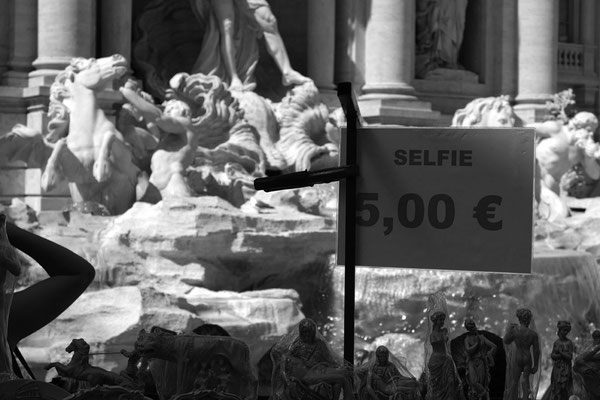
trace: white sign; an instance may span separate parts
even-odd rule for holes
[[[394,267],[520,273],[531,273],[534,176],[534,130],[512,128],[476,129],[450,128],[389,128],[358,128],[357,139],[357,162],[358,170],[356,198],[356,265]],[[338,264],[344,264],[344,251],[345,185],[341,184],[339,213],[338,219]],[[342,155],[347,150],[342,142]]]

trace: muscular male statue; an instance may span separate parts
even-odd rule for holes
[[[292,68],[286,48],[277,26],[277,21],[271,10],[267,0],[210,0],[210,6],[217,20],[220,36],[220,52],[228,74],[230,78],[229,89],[233,91],[243,91],[243,84],[236,67],[235,28],[236,23],[241,23],[236,18],[236,7],[239,11],[252,13],[259,32],[264,36],[268,53],[272,56],[282,74],[282,82],[284,86],[292,85],[300,85],[311,80]],[[194,5],[197,9],[201,9],[204,0],[195,0]]]
[[[540,353],[539,335],[529,327],[532,320],[532,313],[529,309],[521,308],[515,312],[520,324],[511,323],[508,328],[503,340],[506,345],[510,345],[514,343],[514,357],[508,361],[509,365],[507,367],[512,371],[507,378],[504,400],[518,400],[518,393],[519,383],[521,383],[522,395],[523,399],[529,399],[531,394],[531,389],[529,380],[530,376],[536,373],[539,367]]]

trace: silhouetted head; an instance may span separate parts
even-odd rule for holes
[[[592,333],[592,337],[594,341],[596,344],[600,344],[600,330],[596,330]]]
[[[231,336],[224,328],[219,325],[213,324],[204,324],[197,327],[192,332],[199,335],[212,336]]]
[[[430,319],[434,325],[440,326],[443,325],[444,321],[445,321],[446,317],[445,313],[441,311],[437,311],[430,316]]]
[[[562,338],[566,337],[567,335],[571,330],[571,322],[562,320],[557,322],[557,328],[558,336]]]
[[[379,364],[386,364],[389,360],[389,351],[387,347],[383,346],[379,346],[376,350],[375,354],[377,360]]]
[[[467,331],[471,332],[475,332],[477,331],[477,327],[476,324],[472,318],[467,318],[464,323],[464,326]]]
[[[528,327],[530,325],[532,318],[532,313],[529,309],[525,308],[521,308],[516,311],[516,315],[520,323]]]
[[[69,345],[65,348],[65,351],[70,353],[72,352],[76,352],[78,353],[87,355],[89,353],[90,347],[88,343],[83,339],[81,338],[77,338],[79,339],[73,339]]]
[[[313,343],[316,339],[316,334],[317,330],[316,323],[312,319],[306,318],[299,323],[299,336],[302,341],[306,343]]]

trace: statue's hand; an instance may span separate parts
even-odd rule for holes
[[[584,149],[585,155],[591,158],[597,158],[598,154],[600,150],[600,146],[595,142],[592,140],[588,140],[584,145]]]

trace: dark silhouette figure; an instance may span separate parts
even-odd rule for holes
[[[95,275],[95,270],[91,264],[75,253],[49,240],[22,229],[7,221],[6,225],[8,239],[13,246],[33,258],[49,274],[48,278],[14,294],[9,314],[8,333],[8,344],[12,350],[19,341],[40,329],[52,321],[68,308],[86,289],[93,280]]]

